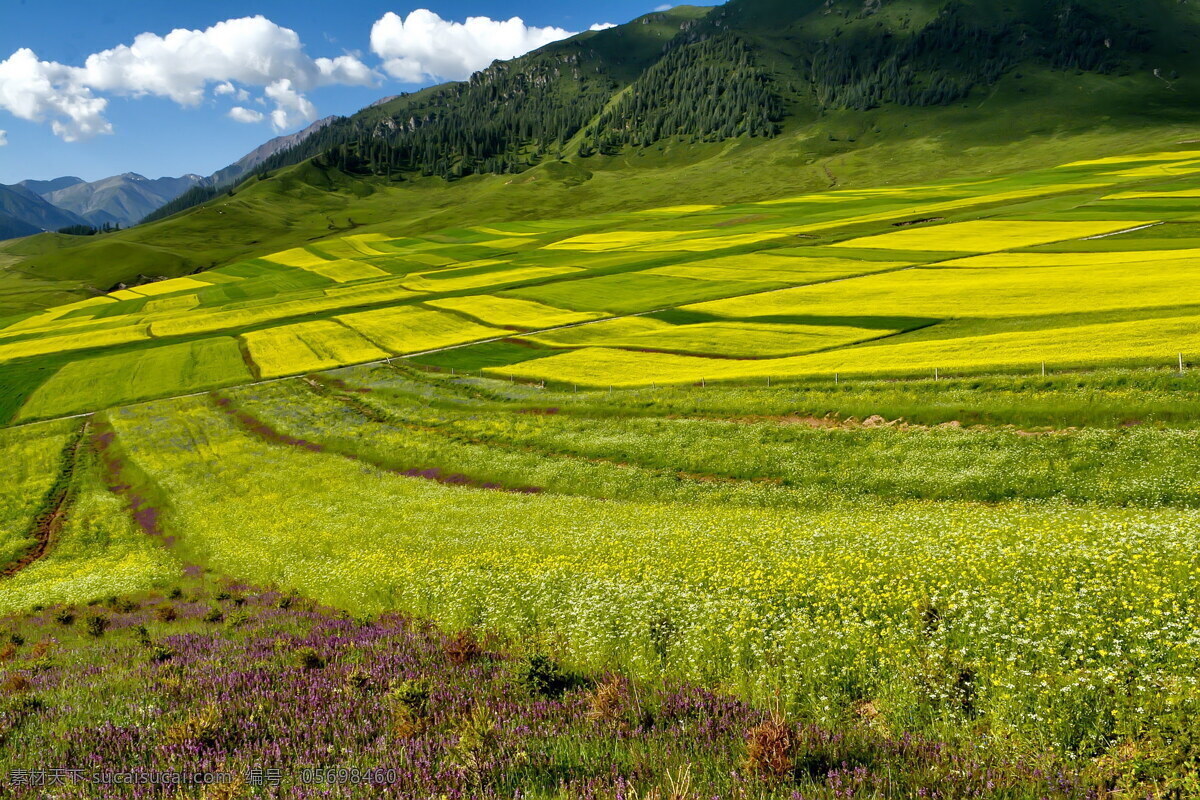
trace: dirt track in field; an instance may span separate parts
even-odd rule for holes
[[[72,484],[79,451],[84,444],[90,423],[90,418],[81,427],[73,439],[64,450],[58,477],[44,499],[41,509],[30,525],[30,536],[34,543],[21,557],[5,566],[0,572],[0,579],[12,577],[46,556],[51,550],[66,519],[70,506]]]

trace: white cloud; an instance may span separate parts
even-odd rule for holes
[[[255,110],[246,108],[239,106],[231,108],[227,116],[235,121],[243,123],[257,123],[264,120],[264,114]]]
[[[213,90],[213,94],[218,97],[228,95],[232,96],[237,102],[246,102],[250,97],[249,92],[242,88],[236,87],[233,83],[226,81],[216,86]]]
[[[313,59],[307,55],[297,33],[260,16],[222,21],[204,30],[175,29],[163,37],[153,33],[139,34],[133,42],[87,56],[83,68],[38,60],[32,50],[20,49],[0,65],[0,107],[21,118],[36,121],[50,120],[56,134],[71,142],[113,130],[104,116],[108,100],[99,93],[136,97],[149,95],[169,98],[184,107],[200,104],[210,84],[215,84],[214,96],[231,96],[240,103],[250,99],[246,87],[261,87],[276,106],[271,118],[277,126],[315,117],[315,109],[303,94],[317,87],[334,84],[371,85],[380,77],[353,55]]]
[[[653,9],[657,12],[661,12],[670,10],[675,7],[673,4],[662,4]]]
[[[279,132],[303,122],[310,122],[316,119],[317,113],[313,104],[293,88],[292,82],[285,78],[269,85],[265,91],[265,96],[275,103],[276,108],[270,115],[273,127]]]
[[[589,31],[600,31],[607,30],[612,28],[617,27],[615,23],[597,23],[590,26]]]
[[[370,49],[384,60],[384,69],[394,78],[402,82],[417,83],[430,79],[462,80],[496,60],[512,58],[574,34],[562,28],[527,26],[519,16],[503,21],[482,17],[468,17],[464,23],[445,20],[429,9],[416,9],[405,19],[390,11],[372,25]]]
[[[75,141],[103,133],[110,133],[112,128],[103,115],[108,103],[107,99],[95,97],[81,79],[83,70],[52,62],[40,61],[32,50],[21,48],[0,64],[0,108],[22,119],[39,122],[51,117],[54,132],[66,141]]]
[[[0,147],[8,145],[7,136],[7,131],[3,130],[0,130]]]

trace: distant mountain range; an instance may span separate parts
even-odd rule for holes
[[[87,224],[82,218],[71,212],[58,208],[24,186],[0,186],[0,240],[30,235],[46,230],[56,230],[70,226]]]
[[[107,225],[127,228],[136,225],[153,212],[196,187],[216,188],[238,181],[275,154],[293,148],[337,118],[327,117],[296,133],[272,139],[228,166],[207,177],[194,174],[153,179],[131,172],[91,182],[70,175],[49,180],[26,180],[11,186],[0,185],[0,239],[8,239],[75,226],[103,227]]]

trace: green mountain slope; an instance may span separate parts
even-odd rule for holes
[[[486,69],[469,79],[392,99],[324,127],[297,147],[268,158],[259,175],[197,207],[142,227],[28,259],[0,279],[0,313],[19,312],[35,302],[27,281],[62,282],[80,297],[151,278],[173,276],[384,223],[392,233],[492,221],[605,212],[682,202],[729,203],[818,189],[917,181],[1046,166],[1092,155],[1170,147],[1195,137],[1200,85],[1187,66],[1200,34],[1200,9],[1166,0],[1135,4],[1098,0],[1064,3],[921,0],[878,2],[735,0],[719,8],[678,7],[606,31],[590,32]]]

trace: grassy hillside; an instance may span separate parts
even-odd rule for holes
[[[1097,153],[1128,153],[1169,148],[1194,138],[1200,87],[1185,66],[1199,30],[1192,6],[1174,3],[1076,3],[1057,18],[1035,3],[780,4],[761,0],[742,0],[714,10],[681,7],[602,32],[591,32],[485,71],[468,82],[425,89],[329,125],[294,149],[268,161],[269,179],[253,179],[196,210],[72,247],[70,252],[38,254],[0,271],[0,314],[48,307],[69,292],[78,299],[152,278],[173,277],[382,224],[391,233],[420,233],[456,225],[609,212],[690,202],[729,204],[833,187],[848,188],[917,182],[1052,166]],[[742,127],[743,104],[763,108],[759,88],[777,98],[782,112],[772,135]],[[746,89],[725,91],[733,53],[745,52]],[[689,117],[659,117],[650,108],[701,109]],[[709,94],[681,102],[686,87],[705,87]],[[456,151],[450,141],[476,141],[483,149]],[[1093,46],[1100,35],[1111,44],[1098,54]],[[896,71],[899,55],[915,72]]]

